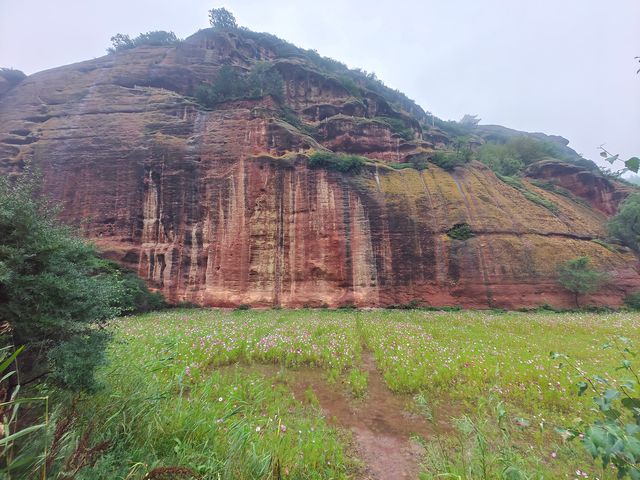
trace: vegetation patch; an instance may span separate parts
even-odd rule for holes
[[[627,295],[624,300],[625,305],[629,308],[633,310],[640,310],[640,292],[635,292]]]
[[[526,187],[519,178],[504,176],[496,173],[496,176],[505,183],[516,189],[526,198],[530,201],[547,209],[553,213],[558,214],[560,210],[557,204],[526,188]]]
[[[283,106],[280,112],[280,118],[286,122],[293,126],[303,133],[317,140],[319,139],[319,135],[316,127],[308,124],[302,121],[294,110],[287,106]]]
[[[455,225],[450,229],[446,232],[449,237],[455,240],[465,241],[475,236],[469,224],[465,223],[460,223]]]
[[[589,204],[583,199],[576,196],[570,191],[551,182],[547,182],[534,179],[529,180],[529,182],[538,187],[547,191],[563,196],[567,198],[573,202],[586,207],[591,208]]]
[[[374,116],[374,120],[376,120],[387,125],[391,130],[395,134],[407,141],[410,141],[414,139],[415,134],[414,130],[406,125],[405,121],[398,118],[385,116],[375,117]]]
[[[451,152],[445,152],[441,151],[435,152],[431,158],[431,162],[448,171],[453,171],[456,167],[460,167],[465,165],[471,161],[473,157],[473,154],[468,142],[468,138],[458,138],[455,144],[455,151]]]
[[[415,166],[411,163],[390,163],[389,166],[390,167],[396,170],[409,169],[413,169],[414,167]]]
[[[633,194],[628,197],[619,207],[617,214],[611,218],[607,225],[608,232],[611,238],[632,249],[637,253],[640,252],[640,194]]]
[[[365,164],[368,158],[356,155],[352,155],[322,151],[316,151],[309,155],[309,164],[311,168],[322,168],[337,171],[344,173],[358,173]]]
[[[283,94],[283,80],[281,75],[270,62],[257,62],[248,73],[229,65],[222,66],[214,82],[197,86],[195,93],[196,101],[205,107],[210,108],[214,107],[218,104],[226,101],[244,99],[258,99],[268,95],[280,99]]]
[[[0,68],[0,78],[4,78],[11,86],[13,86],[19,83],[26,78],[26,74],[19,70],[11,68],[6,68],[2,67],[4,68]]]
[[[108,48],[108,53],[114,53],[142,46],[169,46],[178,44],[181,40],[177,38],[174,32],[161,31],[152,31],[140,34],[132,40],[129,35],[119,33],[111,37],[112,47]]]

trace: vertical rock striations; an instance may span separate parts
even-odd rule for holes
[[[551,180],[589,203],[524,180],[525,188],[548,201],[547,206],[534,202],[477,162],[449,173],[431,164],[424,170],[390,168],[389,164],[402,163],[447,144],[447,136],[436,129],[426,129],[415,116],[372,90],[356,99],[341,79],[323,73],[296,57],[283,59],[269,46],[239,34],[216,34],[203,30],[176,47],[145,47],[31,75],[0,98],[0,168],[5,174],[18,173],[28,160],[43,169],[45,191],[63,203],[63,219],[76,225],[109,256],[133,268],[171,300],[218,306],[249,304],[256,306],[387,305],[419,301],[428,305],[461,305],[479,307],[516,307],[571,303],[555,282],[556,264],[578,255],[590,255],[598,265],[615,274],[615,282],[589,301],[618,305],[625,293],[640,286],[637,258],[627,251],[607,248],[592,240],[604,236],[603,223],[624,195],[610,185],[556,163],[530,170],[531,178]],[[209,111],[197,106],[190,96],[198,84],[213,79],[223,63],[246,69],[257,60],[271,60],[284,78],[284,103],[270,97],[228,101]],[[305,152],[324,149],[364,155],[372,159],[359,173],[348,174],[310,167]],[[469,226],[474,236],[454,240],[447,232],[461,224]]]

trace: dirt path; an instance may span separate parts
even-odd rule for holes
[[[328,385],[320,371],[300,371],[293,388],[296,399],[304,400],[306,390],[312,389],[329,422],[336,426],[351,430],[355,441],[356,455],[366,464],[361,478],[386,480],[403,479],[417,479],[423,450],[419,443],[410,438],[415,435],[428,439],[439,431],[447,430],[451,428],[444,422],[428,422],[421,416],[406,411],[408,397],[393,394],[387,387],[381,375],[376,369],[374,359],[370,353],[363,354],[363,367],[368,373],[368,393],[364,400],[355,402],[340,388],[335,385]]]

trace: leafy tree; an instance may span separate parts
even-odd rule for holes
[[[216,30],[223,31],[236,30],[238,27],[234,15],[230,12],[224,8],[220,8],[216,9],[215,8],[209,11],[209,19],[211,27]]]
[[[594,293],[608,280],[608,275],[590,267],[590,258],[586,256],[582,256],[568,261],[558,267],[558,283],[567,290],[574,294],[576,308],[580,308],[579,299],[580,295]]]
[[[0,78],[4,78],[11,86],[15,85],[19,83],[26,78],[26,74],[19,70],[11,68],[6,68],[2,67],[4,68],[0,68]]]
[[[608,230],[611,237],[632,249],[637,253],[640,253],[640,194],[632,194],[619,207],[618,212],[615,216],[611,218],[607,225]]]
[[[160,31],[151,31],[146,33],[142,33],[133,39],[131,39],[129,35],[119,33],[112,37],[111,36],[112,47],[108,49],[108,53],[112,53],[137,47],[146,45],[149,46],[167,46],[176,44],[180,41],[177,37],[174,32]]]
[[[120,313],[119,303],[123,295],[123,286],[120,277],[101,270],[103,263],[94,247],[73,234],[71,230],[55,221],[57,210],[38,194],[37,177],[27,172],[13,182],[0,177],[0,317],[10,328],[13,345],[28,347],[20,358],[21,384],[28,383],[46,375],[63,387],[73,390],[94,390],[97,386],[92,373],[104,361],[104,350],[108,336],[101,327],[104,321]]]
[[[112,47],[108,48],[108,53],[115,53],[115,52],[127,49],[134,48],[135,46],[132,40],[129,35],[119,33],[111,37]]]
[[[476,114],[470,115],[472,114],[465,114],[459,122],[462,125],[474,127],[478,125],[481,120]]]

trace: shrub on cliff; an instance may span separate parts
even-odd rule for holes
[[[633,194],[626,199],[620,206],[616,215],[610,219],[607,225],[608,231],[612,238],[629,247],[637,253],[640,253],[640,194]]]
[[[322,151],[313,152],[309,157],[309,164],[311,168],[323,168],[337,171],[345,173],[357,173],[365,163],[366,158],[355,155],[351,155]]]
[[[152,31],[140,34],[132,40],[129,35],[119,33],[111,37],[112,47],[108,48],[108,53],[113,53],[141,46],[163,46],[174,45],[180,42],[174,32],[161,31]]]
[[[515,154],[503,145],[499,145],[491,143],[488,143],[481,146],[478,150],[478,160],[485,164],[495,172],[501,175],[511,177],[519,174],[524,167],[524,162]]]
[[[594,293],[609,279],[608,273],[599,271],[591,267],[590,262],[590,258],[586,256],[582,256],[568,261],[558,267],[558,283],[563,287],[574,295],[575,304],[578,309],[580,307],[579,300],[580,295]]]
[[[560,150],[558,146],[552,143],[524,136],[509,138],[505,143],[495,143],[491,142],[483,145],[478,149],[478,160],[484,163],[497,173],[504,176],[514,176],[520,174],[522,170],[531,164],[546,157],[556,158],[562,160],[567,160],[566,155]]]
[[[254,65],[249,73],[245,75],[230,65],[224,65],[220,70],[213,83],[198,86],[195,92],[195,99],[203,106],[210,108],[221,102],[240,99],[255,99],[270,95],[278,99],[283,96],[283,79],[279,72],[268,62],[259,62]]]

